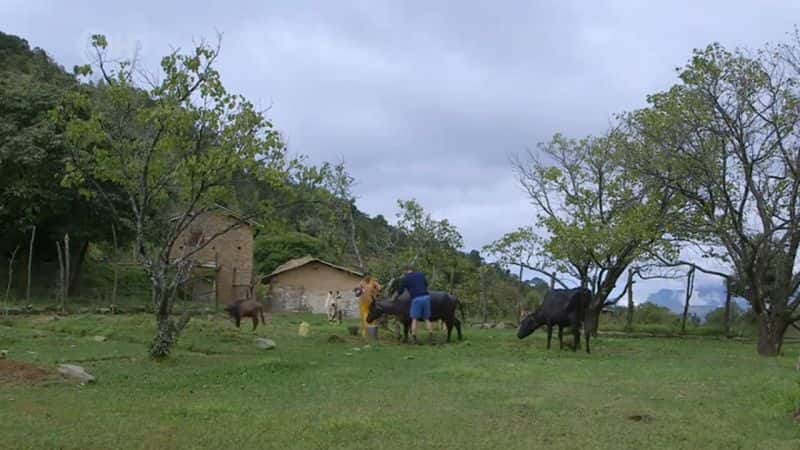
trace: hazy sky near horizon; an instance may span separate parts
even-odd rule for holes
[[[108,36],[112,53],[128,57],[138,45],[143,64],[155,70],[159,58],[173,47],[190,48],[193,39],[214,38],[217,31],[224,33],[219,68],[227,86],[265,108],[295,153],[308,155],[313,162],[344,160],[357,180],[358,207],[366,212],[394,218],[397,200],[415,198],[437,218],[448,218],[462,231],[466,249],[479,248],[511,230],[533,222],[534,211],[514,179],[508,156],[532,148],[557,132],[573,137],[603,133],[615,113],[644,106],[646,95],[669,87],[675,80],[675,68],[687,61],[692,50],[718,41],[727,47],[760,47],[766,42],[784,41],[800,16],[800,2],[771,0],[755,2],[707,1],[519,1],[493,2],[229,0],[224,2],[159,1],[143,0],[135,2],[0,0],[0,30],[26,38],[32,46],[41,47],[67,68],[88,62],[88,36],[99,32]]]

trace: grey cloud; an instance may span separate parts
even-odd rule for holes
[[[116,3],[3,0],[0,7],[3,30],[25,36],[32,44],[43,47],[67,67],[86,61],[87,39],[92,32],[105,32],[118,50],[130,53],[140,42],[143,64],[157,68],[157,58],[172,46],[188,47],[193,38],[213,37],[216,29],[225,33],[220,68],[228,86],[265,107],[289,141],[293,151],[309,155],[313,161],[345,159],[358,180],[359,207],[370,213],[394,217],[396,199],[416,198],[438,218],[447,217],[463,231],[466,249],[477,248],[510,230],[532,222],[534,212],[514,182],[507,155],[532,147],[559,131],[572,136],[603,132],[614,113],[643,106],[646,95],[674,83],[674,68],[689,59],[692,49],[717,40],[728,46],[756,46],[782,38],[800,15],[800,4],[789,0],[752,3],[721,1],[630,2],[622,1],[479,2],[327,2],[232,0],[204,5],[187,1],[146,1]]]

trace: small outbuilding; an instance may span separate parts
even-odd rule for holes
[[[311,256],[288,261],[263,278],[261,282],[269,284],[268,309],[273,312],[296,312],[327,313],[325,302],[329,291],[339,291],[341,295],[339,307],[344,317],[359,317],[358,302],[353,293],[363,277],[362,273],[354,269],[336,265]]]

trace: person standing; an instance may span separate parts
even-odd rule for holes
[[[412,320],[411,329],[413,342],[417,344],[417,329],[418,321],[424,320],[429,332],[429,341],[432,342],[432,325],[430,321],[431,313],[431,298],[428,291],[428,283],[424,274],[414,270],[412,266],[407,266],[400,285],[400,293],[403,289],[407,289],[411,298],[410,316]]]

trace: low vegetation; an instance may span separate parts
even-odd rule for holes
[[[388,340],[371,344],[346,332],[346,325],[328,325],[321,316],[277,315],[255,333],[237,330],[222,316],[198,317],[181,337],[171,359],[159,362],[145,356],[154,320],[153,315],[75,315],[55,320],[46,316],[18,316],[0,323],[0,348],[9,350],[8,359],[52,371],[59,362],[78,364],[97,377],[97,383],[81,386],[37,373],[36,380],[0,378],[0,413],[0,436],[17,448],[222,448],[407,448],[410,437],[423,448],[750,448],[797,449],[800,435],[791,414],[800,406],[800,388],[792,357],[765,359],[752,352],[753,341],[709,338],[627,338],[601,333],[591,354],[544,350],[544,335],[539,332],[520,342],[510,329],[466,329],[466,342],[425,347],[400,345]],[[278,348],[266,351],[255,347],[256,336],[274,339]],[[303,319],[311,324],[311,335],[303,339],[296,334]],[[800,345],[794,339],[783,347],[787,354],[797,355]]]

